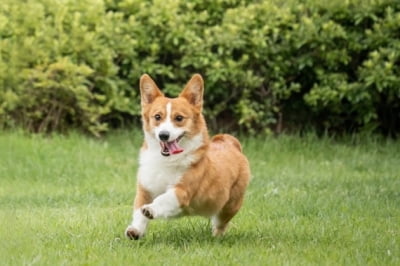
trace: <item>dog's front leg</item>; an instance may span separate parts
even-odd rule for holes
[[[175,187],[168,190],[164,193],[155,198],[153,202],[145,205],[141,208],[143,215],[150,219],[159,218],[167,218],[174,217],[178,215],[182,212],[182,207],[186,206],[188,202],[187,201],[187,195],[186,191],[178,187]]]
[[[137,240],[143,236],[145,234],[149,219],[143,215],[141,209],[135,209],[133,213],[133,219],[131,225],[128,226],[125,232],[125,234],[128,238]]]
[[[146,230],[149,220],[146,216],[144,216],[142,212],[141,207],[148,203],[152,201],[152,198],[149,192],[144,189],[140,184],[137,184],[137,191],[134,204],[133,218],[132,222],[127,228],[125,232],[125,234],[128,238],[136,240],[140,238],[145,234]]]

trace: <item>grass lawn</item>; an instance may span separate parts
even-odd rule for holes
[[[137,155],[141,142],[141,131],[115,133],[100,141],[78,135],[43,137],[18,133],[0,132],[0,265],[282,265],[400,265],[400,142],[356,138],[340,141],[335,141],[327,138],[319,139],[311,135],[303,137],[287,136],[259,139],[243,139],[245,151],[250,160],[253,178],[248,190],[245,203],[225,236],[220,238],[212,238],[209,223],[205,218],[194,217],[165,221],[152,221],[145,239],[133,241],[124,238],[123,233],[131,218],[131,206],[134,196],[135,173],[137,168]]]

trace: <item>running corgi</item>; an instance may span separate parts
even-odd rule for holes
[[[129,239],[138,239],[144,236],[149,221],[153,219],[175,217],[185,215],[200,215],[211,218],[213,236],[217,236],[224,233],[229,222],[241,207],[250,176],[249,162],[242,152],[240,143],[235,137],[225,134],[217,135],[209,139],[206,123],[202,114],[204,84],[202,77],[198,74],[194,75],[177,98],[166,98],[155,83],[148,75],[144,73],[140,80],[141,103],[144,140],[140,153],[136,195],[134,202],[133,220],[124,233]]]

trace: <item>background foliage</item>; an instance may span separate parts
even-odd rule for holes
[[[213,128],[244,129],[253,133],[277,131],[314,127],[322,131],[377,131],[393,135],[400,131],[400,2],[389,0],[291,0],[287,1],[271,0],[216,0],[155,0],[151,1],[137,0],[3,0],[0,6],[0,123],[2,127],[22,126],[32,131],[47,132],[77,128],[98,135],[112,127],[119,127],[136,120],[139,116],[138,79],[142,73],[149,73],[168,95],[175,96],[194,72],[202,73],[206,82],[206,114]]]

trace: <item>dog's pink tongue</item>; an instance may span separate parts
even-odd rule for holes
[[[176,154],[180,153],[184,151],[178,144],[176,140],[175,141],[169,142],[167,144],[168,150],[169,150],[171,154]]]

